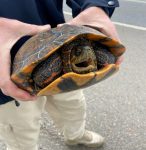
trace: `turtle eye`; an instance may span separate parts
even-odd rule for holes
[[[75,56],[80,56],[82,52],[82,49],[79,48],[75,50]]]

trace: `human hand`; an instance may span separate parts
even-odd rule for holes
[[[10,65],[11,67],[10,51],[13,45],[22,37],[28,35],[34,35],[38,33],[43,31],[48,30],[51,28],[50,25],[40,26],[28,24],[15,20],[3,18],[0,18],[0,46],[1,44],[0,51],[0,88],[2,92],[6,95],[13,97],[14,99],[25,100],[32,100],[36,99],[36,97],[31,95],[27,92],[19,88],[11,81],[10,76]]]
[[[91,26],[95,28],[105,35],[119,42],[121,42],[116,29],[115,26],[107,15],[101,8],[97,7],[91,7],[89,8],[88,8],[79,14],[79,15],[72,19],[67,22],[66,24],[75,25],[84,25]],[[123,56],[119,57],[119,58],[116,63],[116,64],[120,65],[123,60]],[[64,24],[59,24],[58,27],[62,26]]]

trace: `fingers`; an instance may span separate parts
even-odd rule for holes
[[[79,15],[72,19],[67,22],[66,24],[77,25],[86,25],[94,28],[98,30],[105,35],[120,42],[120,39],[116,30],[115,26],[107,15],[101,8],[97,7],[90,7],[80,13]],[[58,27],[60,27],[64,24],[59,24]]]
[[[76,20],[76,18],[72,19],[69,21],[65,23],[59,24],[58,23],[57,27],[61,27],[66,24],[71,25],[77,25],[75,26],[80,25],[84,25],[84,23],[81,23],[81,21],[77,23]]]
[[[105,25],[94,24],[90,23],[86,24],[88,23],[84,24],[86,23],[78,23],[78,24],[74,21],[73,20],[67,23],[62,24],[58,24],[57,27],[60,27],[64,25],[64,24],[75,25],[84,25],[95,29],[99,31],[105,35],[111,38],[116,40],[117,41],[121,42],[115,27],[113,23],[110,21],[106,22]]]
[[[62,24],[58,24],[57,27],[61,27],[65,24],[69,24],[68,23],[64,23]]]
[[[28,93],[27,92],[22,90],[19,88],[11,81],[10,76],[10,53],[6,51],[5,50],[2,54],[1,52],[0,59],[0,71],[1,69],[0,78],[0,88],[4,94],[12,97],[15,99],[26,100],[33,100],[37,98],[33,96],[32,96]]]
[[[39,25],[34,25],[23,23],[22,26],[23,26],[23,30],[21,34],[23,34],[20,36],[29,35],[34,35],[40,32],[43,32],[51,29],[51,26],[49,25],[37,26]]]
[[[100,32],[109,37],[117,41],[121,42],[116,29],[114,24],[109,20],[108,19],[105,23],[104,21],[104,25],[100,28],[99,29]]]
[[[68,22],[66,23],[58,24],[57,27],[59,28],[66,24],[69,25],[77,25],[75,26],[80,25],[81,25],[83,24],[78,24],[70,22]]]
[[[4,86],[3,85],[1,89],[2,91],[5,95],[10,96],[17,100],[28,101],[37,99],[36,98],[36,96],[33,96],[31,95],[27,92],[23,90],[22,90],[15,85],[11,80],[8,80]]]
[[[10,51],[10,50],[15,43],[22,37],[28,35],[34,35],[40,32],[46,31],[51,29],[50,25],[41,25],[43,26],[37,25],[33,25],[21,22],[17,20],[2,18],[0,18],[0,43],[1,47],[0,51],[6,51],[4,50]]]
[[[120,56],[116,62],[116,65],[120,65],[124,60],[124,57],[122,56]]]

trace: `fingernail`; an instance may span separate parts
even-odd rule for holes
[[[41,29],[46,30],[52,29],[51,28],[51,26],[49,25],[45,25],[41,26]]]

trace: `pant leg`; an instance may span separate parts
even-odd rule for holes
[[[85,97],[84,97],[82,89],[77,91],[70,92],[63,94],[59,94],[52,96],[48,96],[47,99],[46,106],[46,110],[52,118],[56,124],[57,127],[63,132],[65,140],[66,139],[74,139],[79,138],[84,134],[85,128],[86,109]]]
[[[44,107],[46,99],[45,101],[44,97],[40,97],[35,101],[26,101],[28,102],[18,101],[20,102],[20,106],[18,107],[16,107],[14,101],[8,103],[0,106],[0,135],[1,137],[5,142],[8,148],[8,150],[38,150],[37,145],[40,129],[40,117]]]

